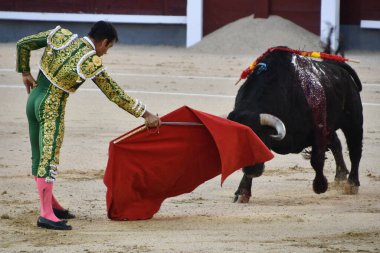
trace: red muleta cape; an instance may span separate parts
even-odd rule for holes
[[[109,151],[109,158],[104,177],[104,182],[107,188],[106,200],[107,204],[108,217],[113,220],[135,220],[150,219],[159,209],[163,201],[167,198],[193,191],[197,186],[222,173],[221,184],[233,172],[245,166],[265,162],[273,158],[273,154],[249,127],[229,120],[192,109],[184,106],[162,117],[162,122],[196,122],[204,125],[162,125],[158,132],[154,133],[150,130],[138,132],[120,141],[116,142],[120,137],[110,142]]]

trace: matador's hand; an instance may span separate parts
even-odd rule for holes
[[[23,72],[22,75],[23,82],[26,88],[28,94],[29,94],[31,89],[32,89],[36,86],[36,82],[32,75],[30,74],[32,73],[27,72]]]
[[[145,120],[145,125],[149,128],[151,128],[160,127],[161,123],[161,121],[159,117],[153,114],[148,111],[146,111],[143,116],[143,117]]]

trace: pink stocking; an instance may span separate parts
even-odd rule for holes
[[[54,214],[52,208],[52,197],[53,183],[49,183],[45,182],[45,178],[36,178],[37,186],[40,198],[40,214],[42,217],[55,222],[60,221]]]
[[[65,209],[60,205],[60,204],[53,194],[52,195],[52,207],[56,209],[63,210]],[[34,179],[37,183],[37,178],[35,175]]]
[[[57,200],[53,194],[52,197],[52,207],[59,210],[64,210],[64,209]]]

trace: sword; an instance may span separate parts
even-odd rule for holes
[[[194,122],[161,122],[161,125],[190,125],[199,126],[203,126],[203,124],[202,123]]]
[[[197,122],[161,122],[161,125],[166,125],[183,126],[204,126],[204,124]],[[135,131],[129,133],[123,136],[122,136],[114,141],[115,144],[137,133],[147,129],[148,128],[144,125],[136,129],[135,130]]]

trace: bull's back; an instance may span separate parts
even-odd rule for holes
[[[352,122],[358,119],[362,121],[362,104],[360,94],[362,87],[360,80],[355,71],[348,65],[344,63],[334,62],[323,62],[320,64],[324,64],[326,71],[330,77],[329,82],[325,85],[325,89],[327,100],[327,118],[329,127],[333,130],[336,130],[349,125]]]

